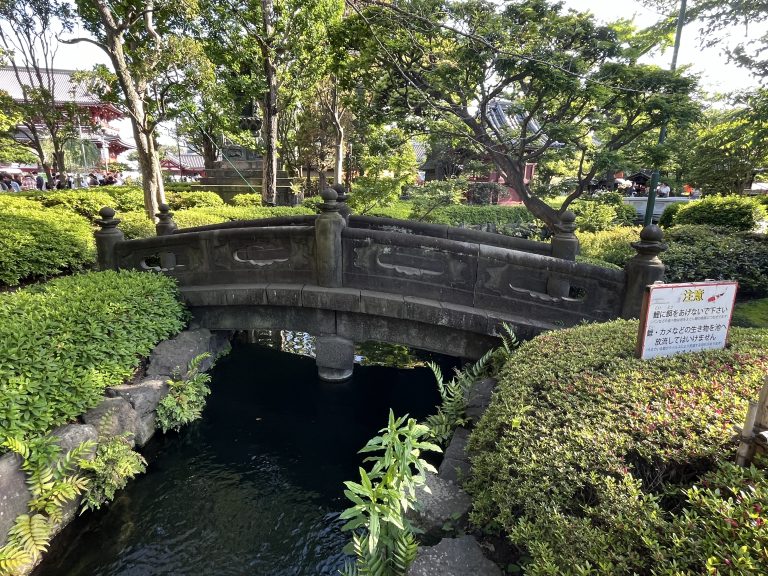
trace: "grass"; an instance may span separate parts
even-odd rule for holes
[[[763,298],[741,303],[737,303],[734,311],[732,323],[735,326],[757,328],[768,328],[768,298]]]

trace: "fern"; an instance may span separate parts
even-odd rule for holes
[[[49,543],[51,532],[51,525],[49,519],[40,514],[35,514],[31,516],[27,514],[21,514],[16,520],[9,533],[9,539],[14,541],[34,559],[40,553],[46,551]]]
[[[89,509],[97,509],[104,503],[113,499],[116,492],[124,487],[129,479],[145,471],[146,461],[140,454],[132,450],[126,434],[100,442],[95,454],[91,460],[81,460],[80,465],[87,475],[88,490],[84,495],[81,509],[81,513]]]
[[[24,566],[31,563],[32,559],[27,551],[22,548],[14,541],[10,541],[0,549],[0,575],[5,576],[9,576],[15,574]]]
[[[171,429],[178,430],[184,425],[197,419],[201,416],[207,397],[210,393],[208,385],[211,379],[210,375],[199,371],[200,365],[211,354],[205,353],[194,358],[188,366],[187,377],[181,378],[178,374],[168,381],[169,392],[161,401],[157,409],[157,421],[164,433]]]

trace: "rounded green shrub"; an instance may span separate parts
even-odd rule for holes
[[[765,530],[727,530],[715,500],[736,510],[735,522],[749,524],[744,512],[765,494],[768,483],[765,472],[750,475],[757,492],[748,491],[749,481],[740,485],[748,492],[743,506],[727,492],[701,494],[703,488],[726,484],[738,490],[740,479],[731,477],[725,462],[733,458],[732,424],[743,420],[748,400],[756,399],[768,366],[768,330],[732,328],[729,349],[680,355],[644,361],[634,358],[637,321],[616,321],[550,332],[523,344],[503,365],[491,405],[472,434],[469,445],[473,468],[467,487],[473,497],[472,522],[488,531],[502,535],[523,553],[524,573],[536,576],[550,575],[707,574],[710,562],[734,562],[743,545],[755,566],[754,571],[716,573],[745,574],[768,573]],[[758,517],[763,518],[767,512],[756,509]],[[679,537],[689,538],[681,547]],[[717,474],[727,477],[715,482]]]
[[[237,220],[248,220],[280,216],[302,215],[315,214],[312,210],[302,207],[240,207],[223,205],[219,207],[201,208],[194,208],[186,210],[180,210],[174,213],[174,218],[179,228],[185,228],[208,225]]]
[[[674,223],[678,225],[686,224],[725,227],[742,231],[750,231],[756,228],[758,222],[766,217],[766,211],[757,201],[752,198],[737,196],[711,196],[700,200],[691,202],[680,208],[674,218]]]
[[[29,200],[18,199],[13,202],[0,202],[0,283],[13,286],[25,281],[49,277],[66,271],[79,270],[91,265],[95,260],[95,247],[92,228],[86,219],[64,208],[45,208]]]
[[[701,281],[706,279],[739,281],[739,296],[761,297],[768,296],[768,236],[735,232],[731,229],[706,226],[689,226],[677,225],[667,231],[666,238],[669,244],[669,250],[660,256],[666,267],[666,281],[671,282]]]
[[[667,205],[659,218],[658,225],[664,228],[668,228],[674,226],[677,213],[686,205],[681,202],[674,202]]]
[[[60,206],[72,211],[91,220],[98,218],[98,213],[101,208],[105,206],[110,206],[113,202],[113,197],[100,189],[96,190],[88,189],[79,189],[77,190],[53,191],[47,192],[39,196],[39,201],[43,206],[50,207]]]
[[[189,192],[167,192],[166,197],[167,203],[172,210],[181,210],[195,208],[216,207],[223,206],[224,202],[220,196],[214,192],[208,191],[191,191]]]
[[[610,204],[594,201],[584,200],[571,203],[571,209],[576,216],[576,223],[578,230],[588,232],[595,232],[604,230],[608,230],[615,226],[617,215],[616,208]]]
[[[430,215],[429,220],[433,222],[455,226],[483,226],[491,224],[498,228],[509,227],[523,223],[530,223],[535,221],[533,214],[523,206],[483,205],[478,206],[458,205],[440,207]]]

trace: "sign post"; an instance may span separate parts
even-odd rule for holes
[[[724,348],[727,340],[737,288],[737,282],[726,282],[704,282],[681,284],[655,284],[648,287],[645,294],[637,343],[636,354],[641,360],[681,353]]]

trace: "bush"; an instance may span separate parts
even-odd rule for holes
[[[154,222],[148,218],[147,214],[143,210],[121,213],[116,216],[121,220],[118,228],[124,233],[126,240],[152,237],[156,235],[156,231]]]
[[[674,226],[678,212],[686,205],[681,202],[675,202],[667,205],[659,218],[658,225],[664,228],[668,228]]]
[[[189,192],[169,192],[166,196],[166,200],[169,207],[173,210],[181,210],[194,208],[217,207],[223,206],[224,202],[220,196],[214,192],[208,191],[193,191]]]
[[[125,185],[121,186],[105,186],[99,189],[100,193],[102,191],[108,194],[112,197],[113,201],[109,206],[120,212],[143,211],[145,207],[144,202],[144,192],[140,187],[134,186]]]
[[[588,232],[594,232],[606,230],[613,228],[617,219],[617,212],[615,207],[610,204],[596,201],[580,200],[572,203],[570,207],[576,216],[576,222],[578,230]]]
[[[581,255],[588,258],[605,261],[620,267],[624,266],[626,261],[637,254],[630,244],[640,240],[640,227],[619,227],[612,230],[596,232],[576,232],[579,240]]]
[[[177,299],[174,281],[164,276],[141,272],[117,272],[107,271],[62,278],[13,293],[0,295],[0,398],[0,440],[27,434],[41,434],[58,425],[68,422],[99,403],[106,386],[120,383],[132,375],[142,356],[146,356],[157,342],[179,331],[182,327],[183,307]]]
[[[259,207],[263,206],[262,198],[260,194],[249,193],[247,194],[238,194],[233,197],[231,201],[232,205],[242,207]]]
[[[683,224],[704,225],[724,227],[742,231],[750,231],[756,228],[758,222],[767,216],[765,210],[758,202],[751,198],[736,196],[711,196],[701,200],[690,202],[678,210],[674,220],[675,224]]]
[[[660,256],[666,267],[666,281],[674,282],[701,281],[707,279],[739,281],[739,296],[760,297],[768,296],[768,236],[742,233],[735,233],[731,230],[714,228],[709,226],[680,226],[670,228],[667,234],[670,249]]]
[[[44,278],[71,270],[79,270],[92,264],[95,260],[95,246],[92,229],[87,220],[63,208],[44,208],[32,201],[19,198],[11,201],[3,198],[0,204],[0,282],[6,285],[16,285],[23,281]]]
[[[102,207],[111,205],[114,199],[108,194],[99,190],[83,189],[81,190],[51,191],[39,196],[39,202],[46,207],[55,207],[60,206],[74,212],[91,220],[98,218],[98,212]]]
[[[715,513],[695,509],[689,490],[718,474],[718,464],[733,456],[731,424],[743,421],[747,400],[756,398],[768,366],[768,330],[732,329],[730,349],[639,361],[634,356],[637,321],[617,321],[548,333],[523,344],[506,362],[490,407],[471,436],[472,475],[467,487],[474,496],[473,522],[487,530],[503,534],[529,558],[524,573],[533,576],[552,575],[705,574],[707,556],[693,554],[673,572],[673,562],[680,556],[675,535],[686,521],[696,526],[687,532],[701,543],[709,530],[705,522],[719,520]],[[732,530],[728,546],[720,549],[724,556],[743,545],[750,546],[765,536]],[[762,554],[756,571],[735,574],[767,573],[768,559]],[[764,495],[768,480],[763,473],[757,480]],[[699,549],[718,551],[714,534],[713,543]]]
[[[513,228],[520,224],[535,222],[535,218],[531,212],[523,206],[501,206],[497,205],[479,206],[453,205],[439,208],[430,215],[429,220],[433,222],[455,226],[490,226],[496,229]]]
[[[315,214],[312,210],[302,207],[246,207],[222,206],[210,208],[195,208],[176,212],[173,216],[179,228],[184,228],[208,225],[237,220],[247,220],[281,216],[304,215]]]
[[[405,220],[409,219],[412,209],[412,205],[410,201],[399,200],[391,205],[384,207],[374,207],[366,214],[369,216],[374,216],[378,217]],[[307,205],[306,201],[303,205]]]
[[[496,182],[470,182],[468,186],[468,200],[470,204],[477,205],[487,205],[496,201],[506,193],[506,187]]]

